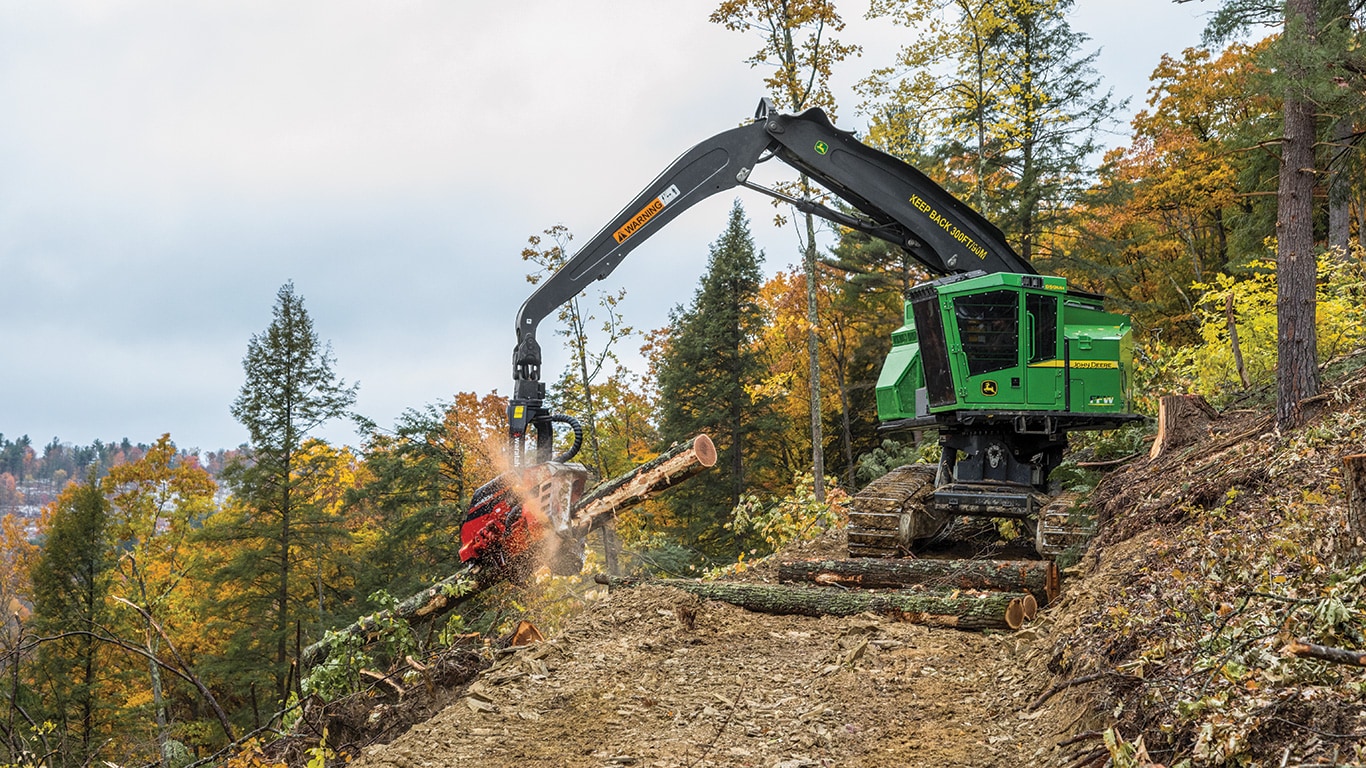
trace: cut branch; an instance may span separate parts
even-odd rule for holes
[[[1338,664],[1353,666],[1366,666],[1366,652],[1350,650],[1314,644],[1302,639],[1289,642],[1282,651],[1303,658],[1311,658]]]

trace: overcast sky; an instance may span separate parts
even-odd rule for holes
[[[232,448],[248,438],[228,410],[243,381],[241,360],[251,335],[267,328],[277,288],[292,279],[323,339],[331,342],[341,377],[361,383],[356,410],[385,426],[403,411],[467,391],[508,393],[514,315],[529,292],[520,252],[529,235],[561,222],[587,240],[682,150],[749,117],[762,93],[762,72],[743,63],[760,41],[706,22],[715,0],[507,0],[497,4],[461,0],[223,0],[0,0],[0,313],[0,432],[9,438],[151,442],[167,431],[181,448]],[[1078,0],[1072,24],[1092,38],[1104,84],[1141,109],[1149,75],[1161,56],[1198,43],[1206,7],[1158,0]],[[626,287],[625,318],[641,330],[663,325],[669,308],[690,299],[733,197],[724,195],[694,208],[633,253],[602,287]],[[842,4],[849,26],[842,38],[865,46],[864,57],[840,65],[840,125],[861,129],[848,86],[892,56],[904,31],[862,21],[867,1]],[[749,194],[744,200],[771,273],[795,261],[795,235],[772,227],[767,201]],[[541,333],[549,381],[564,363],[548,320]],[[335,442],[358,442],[348,424],[323,433]]]

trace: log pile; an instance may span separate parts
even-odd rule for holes
[[[861,558],[846,560],[808,561],[779,564],[779,584],[708,582],[681,579],[637,580],[598,576],[596,580],[613,588],[627,588],[646,583],[676,588],[706,599],[729,603],[748,610],[779,615],[844,616],[872,612],[910,623],[967,630],[1016,630],[1035,617],[1040,605],[1058,596],[1057,568],[1052,562],[1022,561],[931,560],[877,560]]]
[[[1040,606],[1046,606],[1059,595],[1059,576],[1056,564],[1050,561],[1007,560],[873,559],[860,558],[845,560],[805,561],[783,563],[778,566],[779,580],[783,582],[809,582],[822,585],[869,588],[904,588],[909,586],[982,591],[1026,592],[1032,595]]]

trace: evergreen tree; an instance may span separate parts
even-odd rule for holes
[[[923,157],[947,152],[948,187],[999,224],[1026,260],[1051,250],[1048,234],[1055,231],[1073,199],[1088,185],[1087,160],[1096,148],[1094,136],[1118,108],[1107,92],[1099,94],[1099,79],[1093,66],[1096,55],[1079,53],[1089,38],[1071,29],[1066,17],[1073,0],[888,0],[874,5],[874,11],[920,32],[919,37],[900,51],[898,66],[876,72],[861,85],[876,113],[885,115],[906,109],[934,117],[917,129],[930,145],[918,151]],[[948,10],[949,24],[929,23]]]
[[[752,343],[763,322],[755,298],[761,285],[760,263],[742,206],[737,200],[731,211],[725,232],[711,245],[708,269],[688,309],[676,308],[671,315],[671,329],[659,368],[660,435],[665,445],[705,431],[718,442],[718,468],[693,480],[673,492],[668,499],[683,536],[708,556],[733,556],[734,541],[722,528],[744,489],[753,458],[748,446],[754,433],[763,428],[766,411],[762,402],[752,402],[745,388],[761,379],[760,363]]]
[[[292,568],[308,547],[320,546],[327,538],[346,534],[326,512],[314,508],[303,485],[310,480],[301,471],[307,435],[323,423],[346,415],[356,396],[357,384],[347,385],[335,375],[331,346],[321,344],[303,302],[290,281],[279,289],[271,323],[264,333],[251,337],[243,364],[246,380],[231,408],[232,415],[248,429],[251,443],[246,457],[230,468],[225,477],[234,494],[232,519],[214,532],[239,541],[235,554],[218,575],[220,580],[249,586],[235,590],[237,615],[245,622],[235,644],[240,651],[266,662],[280,703],[287,700],[292,656],[290,645],[299,626],[293,607],[300,599]]]
[[[34,607],[33,630],[41,635],[61,636],[40,645],[39,660],[42,709],[38,722],[47,719],[57,726],[59,744],[58,765],[82,766],[94,763],[105,740],[103,734],[109,702],[99,700],[101,657],[107,652],[95,635],[102,632],[111,565],[107,533],[108,504],[93,469],[84,483],[67,486],[53,507],[42,548],[32,572]]]

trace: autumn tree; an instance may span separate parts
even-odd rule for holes
[[[1265,76],[1262,44],[1233,44],[1217,55],[1205,49],[1188,48],[1178,56],[1164,55],[1152,74],[1148,106],[1133,118],[1131,143],[1107,153],[1097,184],[1083,196],[1076,209],[1077,247],[1054,255],[1049,265],[1084,289],[1105,293],[1141,327],[1160,332],[1166,340],[1178,343],[1194,341],[1197,296],[1190,287],[1225,269],[1236,269],[1259,255],[1274,223],[1275,163],[1257,145],[1273,139],[1278,131],[1275,102],[1258,93],[1258,79]]]
[[[240,646],[267,666],[279,704],[286,700],[291,673],[290,641],[293,636],[298,577],[293,570],[304,549],[341,534],[331,519],[300,490],[306,478],[300,474],[302,451],[309,434],[324,423],[346,415],[356,396],[357,384],[347,385],[334,372],[335,361],[330,345],[321,344],[301,298],[290,281],[279,289],[268,329],[251,337],[243,364],[246,379],[230,411],[248,429],[251,447],[246,457],[232,467],[225,477],[234,495],[230,520],[213,531],[240,544],[218,575],[220,580],[251,586],[239,595],[237,608],[243,621]]]
[[[774,68],[764,82],[769,94],[780,107],[794,111],[815,107],[824,107],[833,114],[835,103],[828,84],[835,64],[860,51],[859,46],[842,43],[835,35],[845,26],[832,0],[724,0],[711,15],[710,20],[730,30],[756,33],[762,41],[759,50],[748,60],[751,65]],[[816,228],[813,215],[808,212],[803,215],[804,229],[799,235],[807,287],[809,417],[811,433],[814,492],[817,501],[824,501],[825,474],[822,430],[818,339]],[[813,190],[808,177],[803,173],[797,186],[802,198],[811,198]]]
[[[660,434],[664,445],[705,431],[717,441],[719,457],[716,470],[698,477],[671,493],[668,500],[686,540],[692,541],[709,556],[733,555],[733,540],[728,540],[722,526],[745,488],[754,458],[750,444],[768,416],[765,401],[752,399],[748,389],[759,382],[762,372],[753,344],[763,322],[755,297],[761,284],[760,263],[742,206],[737,201],[731,210],[727,228],[711,246],[708,269],[690,305],[671,312],[671,328],[659,368]]]
[[[114,466],[102,482],[110,506],[109,533],[115,551],[109,593],[114,602],[110,612],[124,615],[126,624],[136,628],[134,637],[126,638],[131,645],[140,645],[149,657],[142,660],[149,684],[156,744],[162,765],[169,767],[176,752],[171,737],[173,708],[161,657],[180,654],[169,642],[183,631],[195,635],[195,613],[186,610],[187,604],[202,601],[202,596],[190,594],[205,583],[193,565],[197,560],[190,538],[193,529],[213,512],[216,484],[194,458],[181,458],[169,435],[162,435],[139,460]],[[195,692],[188,699],[191,709],[200,703],[201,693]]]

